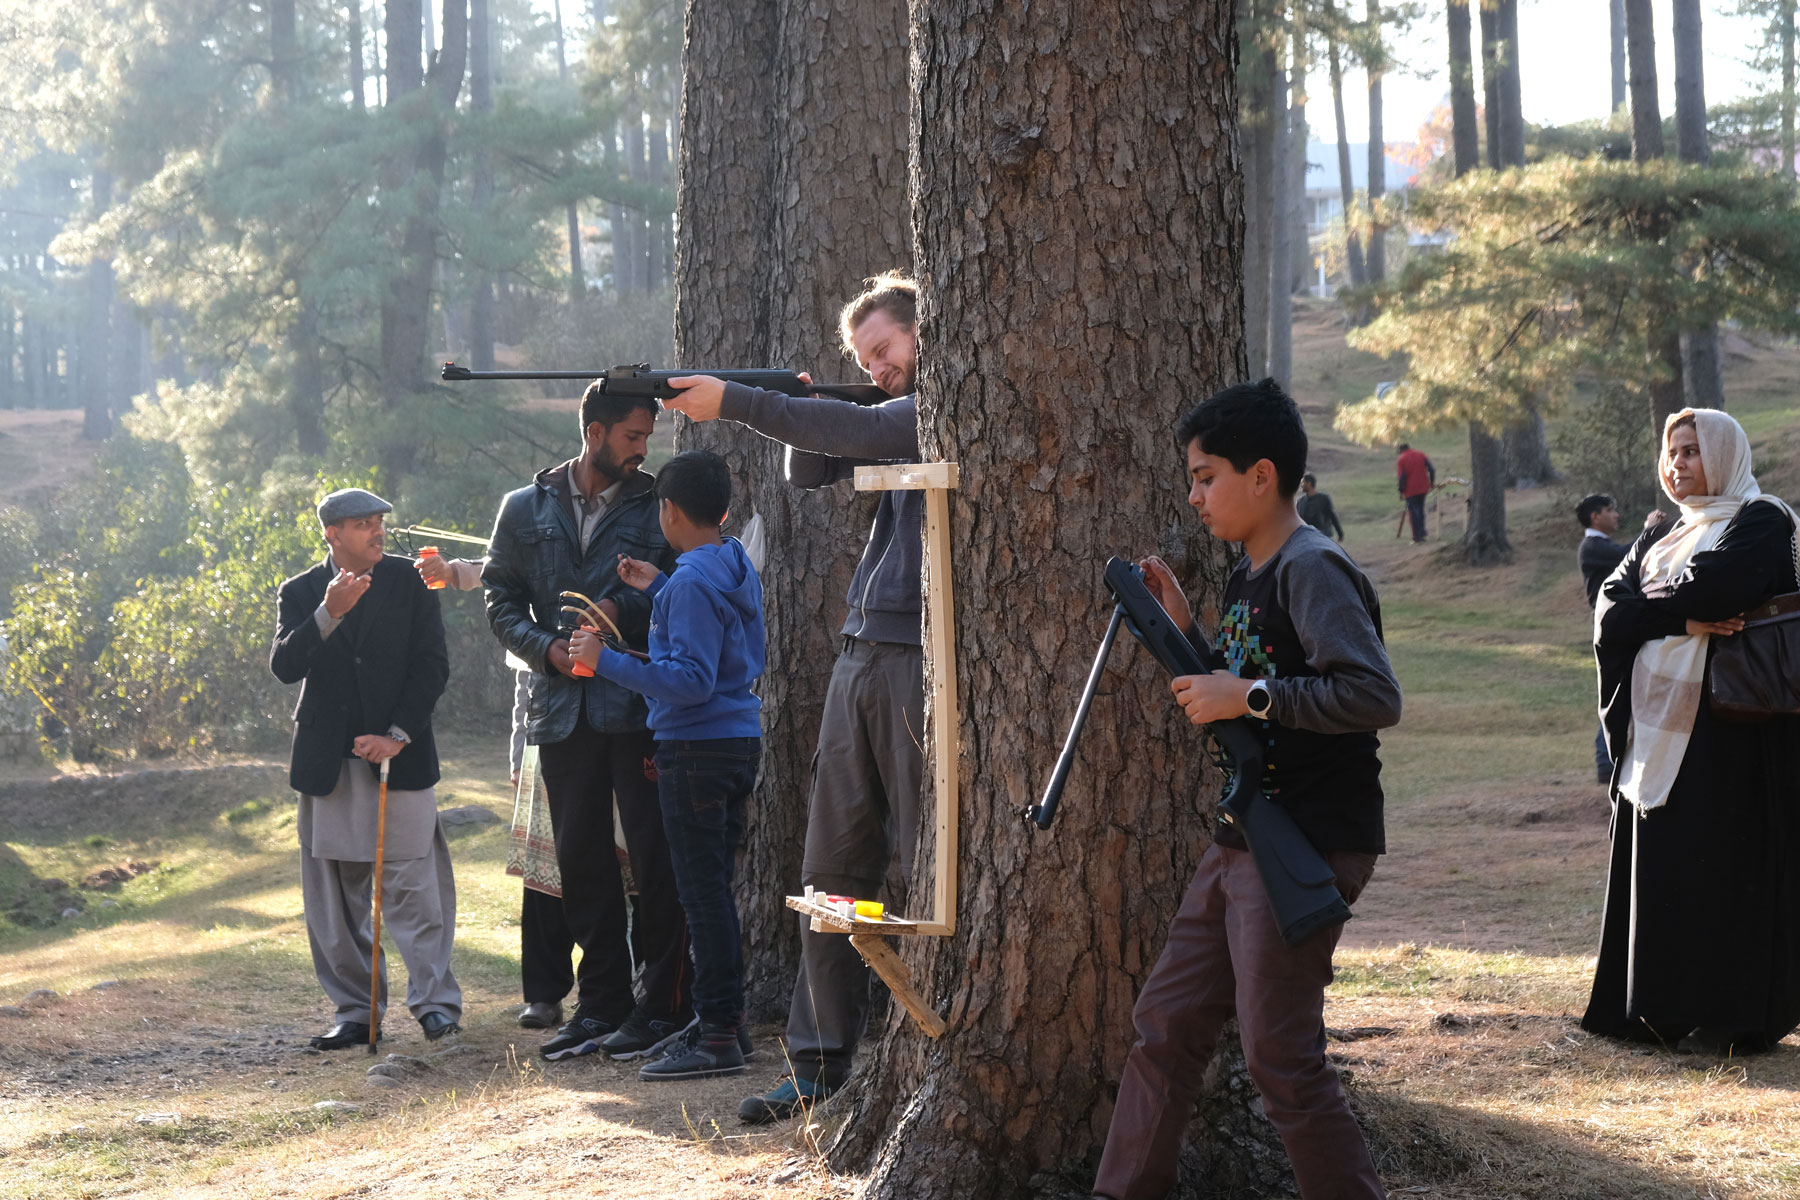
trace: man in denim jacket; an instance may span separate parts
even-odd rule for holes
[[[606,396],[596,382],[583,396],[580,418],[584,447],[574,459],[546,470],[502,500],[482,578],[490,624],[503,646],[532,667],[527,741],[537,746],[553,822],[566,923],[581,951],[574,1017],[539,1049],[544,1058],[558,1061],[604,1050],[618,1059],[641,1056],[689,1024],[692,1000],[685,917],[679,903],[660,815],[646,705],[641,696],[603,678],[575,676],[567,636],[558,630],[562,591],[578,591],[594,600],[631,644],[645,644],[651,599],[623,585],[616,568],[621,554],[672,571],[676,558],[659,528],[653,477],[640,469],[658,409],[654,398]],[[636,915],[644,963],[644,1001],[634,1008],[624,895],[614,847],[613,810],[616,802],[638,892]]]

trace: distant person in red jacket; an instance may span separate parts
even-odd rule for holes
[[[1408,443],[1401,443],[1397,448],[1397,471],[1398,489],[1405,501],[1412,528],[1414,544],[1426,542],[1426,523],[1424,499],[1435,483],[1435,467],[1423,452],[1412,449]]]

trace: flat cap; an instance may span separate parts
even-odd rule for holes
[[[368,490],[353,487],[333,491],[323,498],[316,509],[321,526],[328,526],[342,521],[391,512],[393,506]]]

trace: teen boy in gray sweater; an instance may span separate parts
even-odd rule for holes
[[[910,881],[918,824],[923,755],[915,733],[923,728],[923,662],[921,644],[922,492],[882,492],[871,533],[851,582],[840,653],[825,698],[808,819],[801,883],[823,892],[873,898],[880,892],[895,852]],[[733,419],[788,445],[788,479],[801,487],[814,488],[852,477],[855,466],[880,461],[915,462],[919,454],[916,406],[916,284],[891,273],[877,278],[840,313],[840,332],[845,346],[875,383],[895,399],[867,408],[815,397],[792,397],[699,376],[672,379],[671,385],[686,389],[664,405],[697,420]],[[740,1118],[756,1124],[791,1116],[841,1087],[867,1022],[870,972],[846,937],[802,930],[802,964],[790,1006],[786,1037],[792,1072],[768,1092],[743,1100]]]

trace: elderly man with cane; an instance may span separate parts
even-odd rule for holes
[[[455,922],[455,888],[447,846],[438,825],[433,788],[439,773],[430,717],[449,675],[440,604],[406,557],[383,554],[385,501],[361,488],[332,492],[319,504],[318,515],[330,553],[322,563],[283,582],[270,669],[285,683],[300,683],[289,782],[299,794],[298,825],[305,916],[316,975],[335,1008],[335,1025],[310,1043],[323,1051],[373,1042],[385,999],[385,971],[371,933],[371,894],[383,895],[386,923],[409,971],[407,1006],[430,1041],[460,1029],[461,992],[449,966]]]

